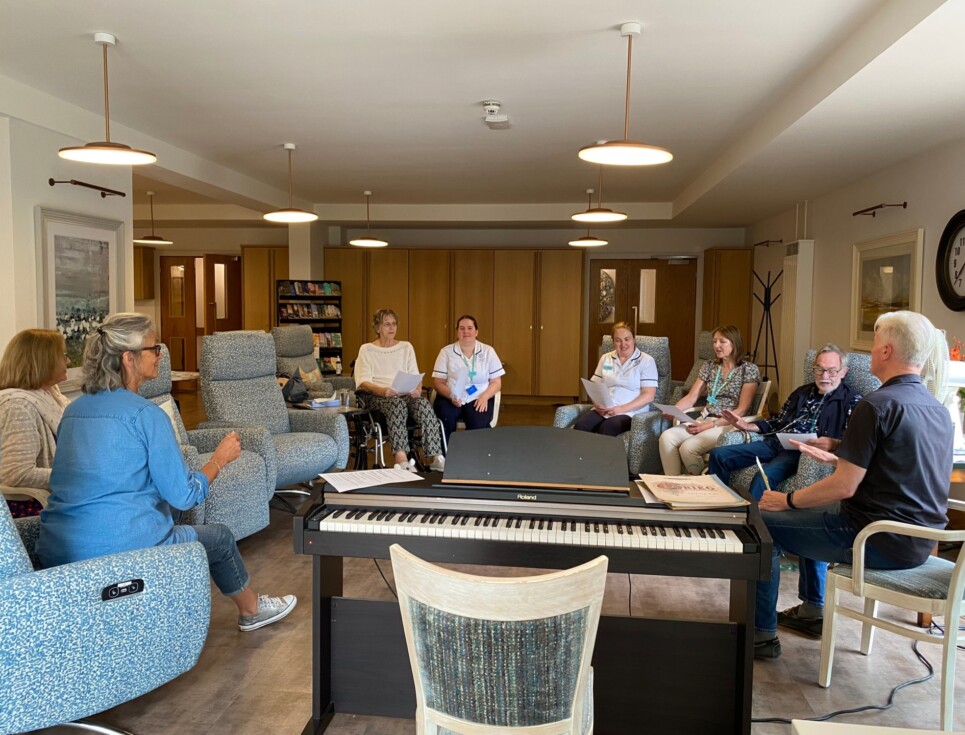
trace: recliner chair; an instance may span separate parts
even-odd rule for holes
[[[257,331],[232,331],[203,336],[200,364],[200,379],[203,402],[208,419],[200,428],[220,428],[244,426],[262,426],[270,432],[276,455],[276,488],[285,488],[310,482],[322,472],[345,469],[349,453],[349,433],[344,417],[338,414],[287,408],[276,378],[276,355],[272,335]]]
[[[307,325],[286,325],[272,328],[271,333],[276,348],[276,372],[294,376],[297,370],[306,375],[319,368],[314,355],[314,344],[311,327]],[[333,394],[334,388],[332,382],[327,380],[314,387],[306,385],[310,399],[327,397]]]
[[[187,431],[171,392],[171,373],[170,358],[166,344],[162,346],[157,378],[146,382],[139,388],[139,394],[165,410],[171,420],[175,435],[186,462],[192,470],[197,470],[210,460],[211,454],[226,434],[233,430],[239,434],[242,450],[239,457],[225,467],[211,485],[208,496],[203,504],[182,513],[179,522],[185,524],[223,523],[230,528],[237,541],[269,525],[269,503],[275,491],[276,481],[275,449],[268,431],[261,427],[210,428]]]

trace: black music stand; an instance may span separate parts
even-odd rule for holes
[[[548,427],[515,426],[476,431],[456,432],[451,436],[442,483],[460,484],[603,490],[626,492],[628,487],[627,461],[622,439],[592,433]]]

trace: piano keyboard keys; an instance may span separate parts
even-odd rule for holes
[[[587,521],[575,519],[515,516],[481,515],[437,511],[425,512],[339,509],[319,520],[319,530],[332,532],[432,537],[544,544],[569,545],[605,548],[687,551],[719,553],[742,553],[744,545],[733,531],[716,527],[676,525],[670,526],[622,521]]]

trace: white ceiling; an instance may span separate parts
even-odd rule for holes
[[[607,170],[604,195],[609,204],[672,203],[673,225],[746,225],[965,134],[965,54],[960,52],[965,0],[596,0],[489,0],[483,4],[436,0],[268,3],[251,0],[168,0],[157,2],[102,0],[6,0],[0,4],[0,74],[96,113],[103,109],[100,50],[91,40],[94,30],[114,33],[119,44],[110,51],[111,120],[281,190],[287,189],[287,165],[281,142],[295,141],[295,195],[318,206],[333,221],[357,221],[362,189],[374,189],[373,216],[379,205],[486,205],[571,204],[574,211],[586,205],[584,190],[597,184],[597,168],[576,158],[577,149],[597,139],[622,137],[627,44],[616,30],[622,21],[640,21],[645,29],[634,45],[630,137],[671,149],[676,159],[663,167]],[[135,202],[150,188],[168,203],[205,204],[204,187],[161,185],[146,166],[135,176]],[[512,129],[492,131],[483,124],[481,101],[500,99]],[[653,209],[640,206],[637,223],[644,226]]]

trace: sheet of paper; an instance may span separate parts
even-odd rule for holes
[[[394,379],[391,388],[400,394],[405,394],[410,393],[421,386],[424,375],[424,373],[416,374],[410,374],[400,371],[398,371]]]
[[[406,470],[396,469],[375,469],[371,470],[352,471],[323,474],[319,476],[326,481],[338,492],[343,492],[381,485],[415,481],[422,479],[420,475]]]
[[[798,447],[797,447],[789,443],[791,439],[804,443],[817,438],[817,433],[782,433],[778,432],[776,436],[780,442],[783,449],[795,451],[800,451]]]
[[[609,408],[614,406],[615,404],[610,394],[608,389],[604,384],[591,381],[584,378],[580,378],[589,398],[592,403]]]
[[[467,397],[466,391],[470,383],[468,375],[462,374],[457,374],[451,387],[452,394],[465,403]]]
[[[690,424],[696,421],[675,406],[671,405],[662,404],[654,402],[652,406],[663,413],[671,416],[684,424]]]

